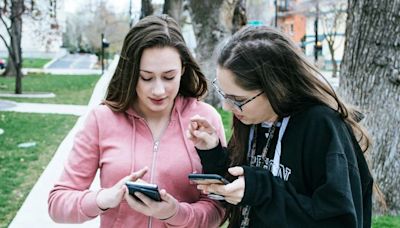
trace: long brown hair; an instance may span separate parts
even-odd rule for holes
[[[134,101],[137,97],[136,90],[139,74],[140,60],[144,49],[154,47],[174,47],[179,53],[184,69],[180,84],[179,92],[180,96],[200,98],[207,93],[207,82],[205,77],[190,52],[185,42],[178,25],[174,19],[167,15],[163,15],[157,16],[153,15],[141,19],[128,33],[125,38],[117,68],[109,84],[106,97],[104,103],[115,111],[124,111],[131,107]]]
[[[230,70],[235,76],[235,83],[246,90],[262,90],[269,100],[274,111],[280,117],[286,117],[306,109],[317,104],[324,104],[336,110],[345,122],[351,126],[363,151],[367,150],[370,145],[370,140],[366,132],[358,122],[360,117],[356,110],[344,104],[330,85],[326,81],[313,64],[309,62],[300,50],[289,37],[276,29],[264,26],[257,27],[245,27],[231,37],[221,50],[218,59],[218,66]],[[234,116],[233,121],[233,132],[232,137],[228,144],[230,155],[231,166],[243,165],[246,161],[246,155],[250,126],[244,124]],[[234,227],[238,224],[240,216],[238,208],[233,206],[228,206],[225,218],[230,220],[230,227]]]

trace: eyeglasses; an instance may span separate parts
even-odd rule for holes
[[[216,81],[217,79],[215,78],[212,82],[213,87],[215,88],[218,94],[221,98],[222,99],[233,107],[237,109],[238,111],[243,112],[242,107],[246,104],[252,101],[262,94],[263,94],[263,91],[252,97],[244,101],[240,102],[234,100],[230,98],[223,92],[222,92],[218,86]]]

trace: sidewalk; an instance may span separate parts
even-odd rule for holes
[[[49,192],[61,174],[65,162],[72,147],[74,136],[79,129],[81,129],[85,120],[87,111],[99,104],[105,95],[108,84],[113,74],[118,62],[118,57],[116,57],[110,65],[109,69],[101,78],[96,85],[88,105],[83,107],[77,106],[43,105],[19,103],[15,106],[15,110],[23,110],[31,112],[38,112],[37,108],[48,111],[52,113],[62,113],[58,110],[63,110],[63,113],[70,112],[67,114],[80,115],[79,119],[58,148],[54,156],[36,183],[27,197],[11,223],[8,228],[34,227],[32,228],[75,227],[81,227],[90,228],[99,227],[100,222],[98,218],[82,224],[57,224],[52,221],[48,214],[48,208],[47,201]],[[97,175],[91,187],[94,189],[99,189],[99,179]]]
[[[84,115],[87,111],[88,110],[88,106],[80,105],[71,105],[53,104],[31,103],[20,103],[1,100],[0,101],[0,111],[11,111],[15,112],[34,113],[39,113],[62,114],[66,114],[80,116]]]

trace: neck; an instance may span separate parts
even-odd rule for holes
[[[271,116],[267,117],[264,121],[261,122],[263,123],[267,123],[272,125],[277,119],[278,121],[278,115],[274,114],[271,118]]]
[[[144,109],[139,106],[140,105],[135,104],[134,107],[135,111],[148,122],[155,122],[155,123],[159,122],[163,122],[170,119],[171,114],[174,104],[173,102],[169,107],[164,110],[159,112],[155,112],[148,109]]]
[[[172,111],[172,107],[166,110],[166,111],[154,113],[155,112],[144,112],[140,109],[136,109],[139,115],[143,117],[146,120],[147,124],[151,131],[154,140],[156,141],[160,140],[161,137],[163,133],[166,129],[170,121],[170,119]]]

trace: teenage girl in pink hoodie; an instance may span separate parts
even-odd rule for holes
[[[223,210],[219,203],[204,196],[188,180],[187,175],[194,172],[202,173],[202,166],[193,143],[184,136],[191,117],[197,114],[205,117],[213,124],[220,139],[225,144],[225,137],[221,119],[216,110],[209,105],[198,100],[207,92],[207,84],[204,76],[187,48],[177,23],[170,17],[163,15],[146,17],[137,23],[126,36],[117,69],[110,83],[104,104],[97,107],[89,114],[84,128],[76,136],[73,148],[59,180],[51,191],[48,199],[50,215],[54,221],[62,223],[81,223],[101,215],[101,227],[218,227],[224,214]],[[129,180],[134,181],[139,179],[159,185],[162,202],[157,202],[139,193],[135,194],[141,201],[130,196],[124,183]],[[88,189],[100,168],[101,189],[94,191]]]

